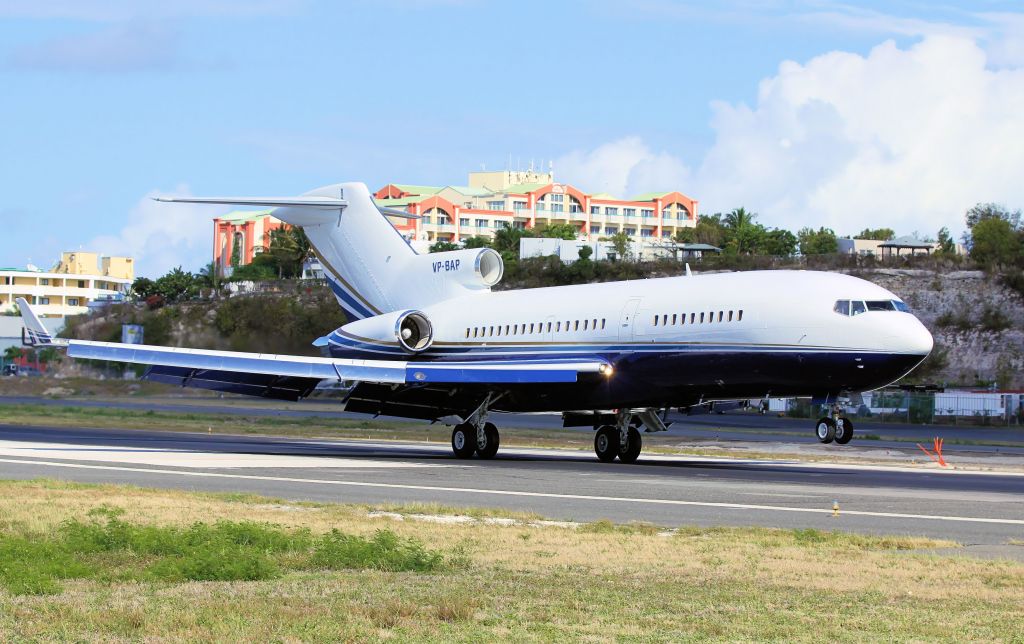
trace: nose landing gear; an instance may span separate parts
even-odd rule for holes
[[[815,433],[819,441],[824,444],[835,442],[841,445],[849,443],[853,435],[854,426],[852,421],[848,418],[841,415],[842,410],[839,405],[833,405],[830,410],[828,415],[819,419],[816,424]]]

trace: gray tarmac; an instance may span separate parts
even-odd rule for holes
[[[47,477],[85,482],[124,483],[153,487],[224,492],[248,492],[286,499],[375,504],[438,503],[451,506],[494,507],[533,512],[555,519],[582,521],[608,519],[617,522],[643,521],[665,526],[750,526],[833,529],[873,534],[920,535],[954,540],[968,546],[960,551],[1024,560],[1024,546],[1008,545],[1011,540],[1024,540],[1024,475],[1018,474],[674,456],[645,455],[634,465],[599,463],[591,452],[531,449],[503,449],[495,461],[453,459],[448,445],[432,443],[300,439],[107,429],[0,426],[0,479],[28,479]]]

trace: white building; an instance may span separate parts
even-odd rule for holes
[[[89,310],[89,303],[120,300],[127,294],[134,278],[133,259],[123,257],[101,257],[94,253],[82,252],[64,252],[58,265],[47,271],[31,266],[24,268],[0,268],[0,315],[13,313],[16,308],[15,298],[24,297],[41,317],[63,317],[85,313]]]

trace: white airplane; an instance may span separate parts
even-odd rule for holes
[[[933,347],[932,336],[896,295],[872,283],[846,275],[803,271],[763,271],[701,275],[494,292],[504,270],[500,255],[492,249],[468,249],[419,256],[389,222],[362,183],[340,183],[288,198],[164,198],[160,201],[276,207],[275,217],[304,229],[339,303],[352,321],[313,342],[325,357],[274,355],[70,340],[67,353],[73,357],[150,365],[144,377],[159,382],[289,400],[303,398],[323,380],[357,382],[344,404],[351,411],[453,423],[452,448],[458,458],[494,458],[500,437],[489,412],[563,412],[563,426],[591,426],[596,430],[595,451],[601,461],[635,462],[643,444],[638,428],[658,432],[667,428],[659,411],[717,400],[753,399],[771,396],[809,396],[832,403],[842,392],[871,390],[898,380],[925,359]],[[818,440],[846,444],[852,436],[853,424],[834,407],[814,425]]]

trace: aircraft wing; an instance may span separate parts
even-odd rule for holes
[[[212,373],[229,378],[246,380],[245,376],[260,376],[280,379],[335,380],[396,384],[471,383],[478,384],[549,383],[576,382],[580,373],[598,373],[610,375],[612,366],[600,359],[488,360],[455,362],[383,360],[362,360],[251,353],[72,340],[68,343],[68,356],[78,358],[151,365],[156,373],[184,377],[186,381]]]

